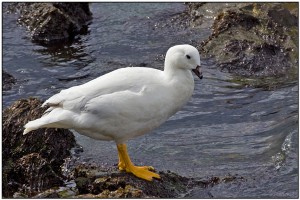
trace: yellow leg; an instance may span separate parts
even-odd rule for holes
[[[118,156],[119,157],[119,161],[118,166],[119,170],[124,171],[126,171],[126,168],[124,160],[123,161],[121,155],[120,157],[120,152]],[[150,166],[139,166],[139,168],[144,168],[148,170],[154,171],[155,170],[154,167]]]
[[[131,173],[140,178],[150,181],[152,181],[153,178],[157,178],[160,179],[160,175],[153,172],[149,171],[154,169],[154,168],[150,166],[134,166],[134,165],[131,161],[129,156],[127,152],[127,149],[126,144],[117,144],[117,146],[119,157],[119,162],[118,166],[120,170],[126,170],[126,171]]]
[[[126,170],[125,163],[122,159],[119,153],[118,157],[119,155],[119,161],[118,166],[119,170],[124,171],[122,170]]]

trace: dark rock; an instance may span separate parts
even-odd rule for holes
[[[27,27],[30,31],[32,40],[43,44],[47,44],[58,43],[58,42],[71,40],[78,34],[83,34],[87,33],[87,23],[91,20],[92,16],[91,12],[90,12],[88,3],[67,3],[69,2],[61,3],[27,3],[14,3],[14,5],[20,13],[19,22]],[[9,7],[14,7],[12,6],[6,6]]]
[[[246,84],[261,87],[267,85],[268,89],[278,84],[296,80],[297,76],[298,56],[298,18],[293,14],[298,8],[298,4],[272,3],[233,3],[227,5],[227,7],[222,9],[218,8],[212,26],[212,33],[207,40],[203,41],[198,47],[205,56],[215,56],[218,66],[221,70],[225,70],[241,78],[236,79],[254,80]],[[204,9],[208,4],[196,7],[189,6],[191,14]],[[198,10],[192,10],[194,8]]]
[[[84,194],[89,193],[89,192],[88,188],[90,183],[90,179],[89,179],[85,177],[77,177],[75,180],[75,182],[77,186],[78,190],[80,194]]]
[[[30,196],[31,192],[33,194],[37,191],[39,191],[45,189],[50,186],[52,187],[54,186],[58,186],[63,184],[63,178],[58,174],[57,174],[47,160],[44,158],[38,153],[32,153],[22,156],[20,159],[16,160],[14,168],[14,175],[15,177],[19,177],[26,181],[25,182],[26,186],[30,188],[28,191]]]
[[[190,24],[197,25],[195,24],[200,25],[202,22],[202,18],[204,17],[203,12],[199,12],[199,8],[200,8],[206,3],[200,2],[196,2],[198,3],[186,3],[187,7],[187,12],[190,16],[192,23]]]
[[[50,189],[45,191],[41,193],[40,193],[32,198],[38,199],[37,198],[41,199],[41,198],[45,199],[46,198],[53,198],[57,199],[60,198],[60,197],[57,191],[53,189]]]
[[[232,10],[228,10],[228,11],[220,13],[216,18],[213,25],[213,30],[214,30],[213,34],[217,35],[233,27],[237,27],[239,26],[244,29],[247,30],[249,30],[255,26],[257,26],[259,23],[259,19],[251,15],[240,12],[237,12]]]
[[[74,198],[78,192],[78,191],[72,189],[74,188],[62,187],[56,188],[52,188],[41,192],[31,198],[37,199],[38,197],[39,199],[44,198],[42,199],[49,198],[57,198],[55,199],[61,198],[65,199],[70,198]],[[15,198],[22,198],[22,196],[18,196]]]
[[[4,71],[2,71],[2,90],[5,91],[10,90],[14,84],[15,84],[16,80],[13,76]]]
[[[189,21],[189,26],[198,28],[201,30],[202,28],[205,29],[212,26],[213,20],[218,14],[221,11],[227,8],[228,7],[228,3],[210,3],[197,2],[194,2],[190,3],[186,3],[186,12],[189,17],[188,21]],[[235,3],[229,3],[229,4],[233,6],[237,4]],[[181,16],[182,20],[188,20]]]
[[[207,189],[221,183],[224,183],[243,180],[243,177],[228,175],[224,177],[210,177],[197,179],[183,177],[170,171],[164,172],[159,172],[161,179],[156,179],[150,182],[138,178],[129,173],[121,172],[116,168],[110,168],[94,165],[82,165],[84,164],[76,166],[73,170],[73,177],[76,181],[77,187],[79,189],[79,193],[75,198],[176,198],[185,196],[189,196],[189,191],[196,187],[199,190],[203,189],[203,194],[199,197],[207,197]]]
[[[284,74],[289,67],[288,62],[288,57],[281,51],[280,47],[271,44],[265,43],[258,45],[253,42],[245,40],[230,40],[225,44],[224,51],[229,54],[234,55],[233,59],[228,61],[218,63],[221,69],[226,69],[230,72],[243,76],[248,77],[259,76],[257,77],[270,76],[276,76],[282,74]],[[245,50],[251,50],[252,55],[247,54]]]
[[[168,198],[172,198],[177,197],[181,194],[187,191],[188,188],[187,185],[191,186],[193,185],[191,179],[186,178],[170,172],[159,172],[161,179],[159,180],[154,180],[151,182],[140,179],[130,174],[124,172],[120,172],[117,168],[108,168],[100,166],[83,165],[79,165],[75,167],[73,172],[79,191],[79,197],[88,197],[92,198],[95,197],[110,198],[114,197],[125,198],[147,198],[151,197]]]
[[[39,129],[31,132],[24,136],[22,134],[24,129],[23,126],[29,121],[37,118],[41,116],[46,109],[40,107],[42,103],[38,99],[32,98],[27,99],[22,99],[15,102],[9,107],[3,111],[2,145],[3,181],[3,197],[12,197],[15,192],[21,192],[29,196],[34,195],[37,191],[41,191],[52,187],[62,185],[64,178],[61,171],[61,167],[64,162],[64,159],[71,155],[69,151],[75,144],[75,139],[73,135],[70,131],[63,129]]]
[[[298,20],[296,16],[292,14],[289,10],[279,5],[273,7],[269,10],[268,11],[268,15],[274,22],[282,25],[288,27],[298,26]]]

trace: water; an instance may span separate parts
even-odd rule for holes
[[[269,91],[261,89],[244,87],[231,81],[233,78],[230,74],[221,72],[216,68],[213,60],[204,57],[201,62],[204,70],[204,80],[195,79],[195,89],[194,94],[188,104],[180,111],[160,127],[149,134],[132,140],[128,142],[129,155],[136,164],[151,165],[160,171],[165,170],[170,170],[184,176],[199,178],[231,174],[244,177],[244,182],[223,183],[207,189],[212,197],[285,198],[298,198],[298,192],[298,82],[288,83],[275,90]],[[89,34],[77,37],[74,43],[51,47],[40,46],[31,42],[28,37],[25,28],[16,24],[16,16],[12,14],[3,14],[3,69],[17,78],[17,84],[9,91],[3,91],[3,107],[7,106],[17,99],[35,96],[44,100],[63,89],[86,82],[108,72],[121,67],[132,66],[144,66],[162,69],[163,65],[163,55],[170,46],[181,43],[190,43],[196,40],[201,41],[207,38],[210,32],[208,25],[199,30],[170,26],[171,18],[185,9],[184,5],[180,3],[94,3],[90,5],[93,16],[93,20],[89,26]],[[76,139],[85,151],[80,154],[77,162],[90,162],[103,163],[109,166],[117,164],[117,152],[115,144],[111,142],[96,141],[75,133]],[[188,197],[200,197],[204,189],[195,188],[189,192]]]

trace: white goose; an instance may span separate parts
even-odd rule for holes
[[[142,135],[161,125],[165,121],[183,107],[192,95],[194,88],[194,80],[192,74],[192,70],[201,80],[202,76],[200,69],[200,56],[198,51],[195,47],[188,45],[178,45],[170,48],[167,52],[165,59],[164,71],[151,68],[139,67],[131,67],[118,69],[81,85],[72,87],[64,90],[45,101],[43,106],[47,105],[49,108],[41,118],[28,122],[25,126],[24,134],[39,128],[59,128],[74,129],[79,133],[98,140],[113,140],[116,142],[119,156],[119,169],[132,173],[136,176],[150,181],[154,178],[160,178],[159,175],[153,172],[153,167],[147,166],[135,166],[131,161],[127,153],[127,148],[125,142],[129,139]]]

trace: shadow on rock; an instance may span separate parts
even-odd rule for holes
[[[75,144],[75,139],[73,135],[69,130],[61,129],[40,129],[31,132],[24,136],[22,134],[24,129],[23,126],[29,121],[37,118],[41,116],[46,109],[40,107],[42,103],[38,99],[32,98],[28,99],[22,99],[15,102],[9,107],[3,111],[2,148],[2,161],[3,165],[2,178],[3,183],[2,188],[4,198],[5,197],[12,197],[16,192],[20,192],[29,197],[43,190],[56,186],[62,185],[64,180],[61,170],[61,167],[64,162],[64,159],[71,155],[69,151]]]

